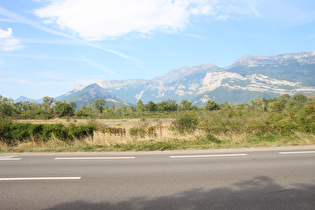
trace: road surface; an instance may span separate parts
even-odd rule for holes
[[[65,153],[35,154],[31,153],[11,154],[0,154],[0,209],[142,209],[283,209],[315,209],[315,145],[306,147],[300,147],[253,149],[160,152],[96,153]]]

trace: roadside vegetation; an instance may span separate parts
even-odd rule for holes
[[[26,152],[85,151],[139,151],[218,148],[253,147],[301,145],[315,144],[315,96],[308,97],[299,94],[294,96],[284,95],[277,98],[260,98],[253,100],[248,104],[242,104],[236,105],[229,103],[218,104],[214,101],[208,101],[204,107],[193,106],[191,102],[184,100],[179,104],[172,100],[156,103],[150,101],[147,105],[138,100],[137,106],[125,107],[114,106],[108,107],[103,99],[96,100],[93,104],[77,108],[75,103],[58,102],[49,97],[43,98],[43,103],[15,102],[11,99],[0,96],[0,152]]]

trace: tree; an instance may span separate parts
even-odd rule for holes
[[[175,100],[167,99],[169,100],[157,103],[157,110],[160,111],[176,111],[178,106],[178,105]]]
[[[129,113],[133,113],[136,112],[136,107],[132,106],[131,106],[127,108],[127,110]]]
[[[81,110],[85,113],[87,114],[91,114],[93,111],[93,105],[91,104],[87,104],[86,106],[84,105],[81,106],[80,109]]]
[[[215,110],[219,110],[219,106],[215,101],[209,100],[208,99],[205,109],[210,111]]]
[[[93,102],[94,106],[94,109],[99,111],[99,113],[103,113],[106,102],[104,99],[98,99]]]
[[[283,110],[285,106],[285,102],[282,100],[277,100],[279,101],[274,101],[270,103],[268,103],[268,110],[274,112],[281,112]]]
[[[295,105],[304,105],[307,101],[307,97],[301,94],[296,94],[298,95],[294,95],[291,99],[291,103],[293,103]]]
[[[43,99],[43,103],[42,103],[44,111],[49,111],[49,110],[51,107],[54,101],[55,100],[51,97],[45,96]]]
[[[21,102],[17,102],[13,104],[14,106],[15,111],[19,114],[21,114],[23,110],[23,103]]]
[[[292,101],[296,101],[301,102],[303,103],[307,101],[307,97],[302,94],[298,94],[294,95],[291,99]]]
[[[285,94],[281,96],[280,95],[279,100],[283,100],[287,102],[288,101],[290,100],[291,96],[289,94]]]
[[[5,116],[11,116],[13,114],[14,110],[14,108],[12,104],[13,103],[13,99],[8,98],[4,97],[1,94],[0,96],[0,116],[4,117]]]
[[[167,103],[164,101],[162,102],[157,103],[157,110],[161,112],[168,110],[167,109]]]
[[[301,94],[297,94],[293,96],[292,96],[288,102],[287,104],[288,108],[295,110],[300,109],[302,107],[304,107],[308,100],[309,99],[305,96]]]
[[[165,111],[176,111],[178,106],[178,105],[175,100],[168,99],[166,102],[167,106],[166,108],[168,109]]]
[[[182,106],[183,110],[191,110],[192,108],[192,103],[184,99],[184,100],[181,101],[180,105]]]
[[[136,109],[141,112],[145,111],[145,107],[142,101],[140,99],[137,104],[137,105]]]
[[[149,111],[154,112],[152,111],[157,111],[157,105],[152,101],[148,101],[150,102],[146,105],[146,109]]]
[[[69,104],[64,101],[64,102],[57,101],[56,104],[55,112],[57,115],[58,113],[60,117],[65,116],[73,115],[75,110],[76,104],[75,102],[72,102]]]
[[[111,112],[113,112],[113,114],[116,108],[114,104],[112,105],[111,106]]]
[[[261,106],[261,99],[260,98],[256,98],[256,99],[250,101],[250,102],[252,105],[253,110],[257,111]]]

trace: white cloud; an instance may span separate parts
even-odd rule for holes
[[[136,58],[133,57],[117,51],[102,47],[98,45],[79,39],[74,36],[51,29],[47,27],[45,27],[32,20],[18,14],[10,11],[0,6],[0,15],[2,15],[8,18],[14,22],[23,23],[40,30],[48,33],[67,38],[82,44],[95,48],[108,52],[112,53],[125,59],[132,61],[137,65],[141,65],[141,61]]]
[[[0,29],[0,38],[3,39],[7,38],[11,38],[12,34],[12,29],[10,28],[8,28],[7,31]]]
[[[135,32],[139,34],[149,34],[159,30],[165,31],[176,31],[184,29],[190,22],[191,16],[204,15],[208,15],[216,18],[225,17],[225,19],[234,15],[245,14],[255,15],[256,11],[249,0],[241,0],[237,1],[233,0],[178,0],[114,0],[110,1],[98,0],[59,0],[52,2],[48,5],[34,11],[37,16],[45,19],[44,23],[55,23],[64,29],[68,28],[77,33],[83,38],[87,40],[100,40],[125,35],[129,33]]]
[[[12,29],[10,28],[6,29],[8,30],[4,30],[0,29],[0,51],[13,51],[19,49],[23,47],[20,43],[20,40],[13,37],[12,34]]]

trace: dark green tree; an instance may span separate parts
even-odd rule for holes
[[[136,106],[137,111],[143,112],[144,110],[145,112],[145,107],[142,101],[140,99],[137,103],[137,108]]]
[[[167,104],[167,110],[165,111],[176,111],[178,106],[178,105],[175,100],[168,99],[166,102]]]
[[[208,99],[205,109],[211,111],[215,110],[219,110],[219,106],[215,101],[209,100]]]
[[[185,99],[181,101],[180,106],[181,106],[183,110],[191,110],[192,108],[192,103],[188,101]]]
[[[8,98],[4,97],[1,94],[0,96],[0,116],[4,117],[7,116],[12,116],[14,112],[13,99]]]
[[[104,99],[98,99],[94,101],[93,103],[94,105],[93,104],[95,111],[96,109],[99,113],[103,113],[106,102]]]
[[[151,112],[156,111],[157,111],[157,106],[153,101],[149,101],[149,102],[145,107],[147,108],[145,109]]]
[[[57,114],[61,117],[65,116],[69,116],[73,115],[75,110],[76,104],[75,102],[72,102],[69,104],[64,101],[64,102],[57,101],[56,103],[55,112]]]
[[[44,111],[48,111],[49,112],[51,108],[54,101],[55,100],[51,97],[45,96],[43,99],[43,104],[42,102],[43,109]]]

